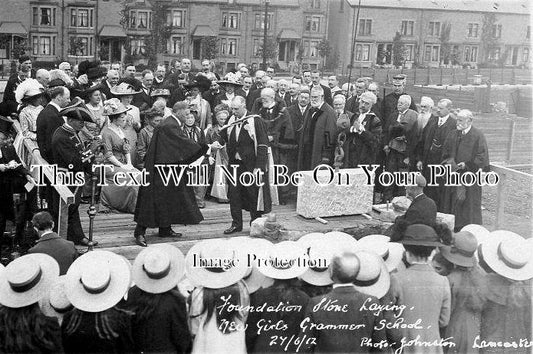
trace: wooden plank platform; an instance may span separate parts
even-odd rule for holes
[[[283,239],[296,239],[304,234],[312,232],[344,231],[359,237],[365,234],[378,233],[389,225],[375,219],[369,220],[361,215],[351,216],[345,216],[326,218],[329,223],[323,224],[313,219],[306,219],[296,214],[296,208],[294,204],[280,206],[273,206],[273,210],[282,226],[288,231],[283,234]],[[199,225],[174,225],[173,229],[177,232],[181,232],[184,236],[178,239],[168,238],[161,238],[157,236],[157,229],[148,229],[146,239],[149,244],[162,243],[170,243],[178,247],[185,254],[198,240],[214,238],[221,238],[228,237],[222,233],[231,223],[229,204],[222,204],[207,201],[206,208],[201,209],[204,219]],[[98,213],[95,219],[93,240],[100,242],[95,249],[106,249],[122,255],[131,261],[144,248],[135,245],[133,235],[135,224],[132,214],[116,213]],[[89,219],[87,213],[88,205],[80,205],[80,213],[83,228],[88,237]],[[243,211],[244,224],[243,231],[231,236],[244,236],[249,235],[249,214]],[[87,248],[79,247],[80,251]]]

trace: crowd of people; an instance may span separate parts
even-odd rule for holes
[[[453,234],[445,225],[411,224],[389,236],[369,235],[358,240],[343,232],[305,234],[296,241],[271,242],[263,238],[239,237],[198,241],[184,254],[174,245],[162,243],[143,249],[131,264],[126,258],[110,251],[95,250],[77,257],[73,246],[52,231],[54,222],[49,212],[38,212],[31,221],[42,239],[34,250],[0,269],[0,353],[56,352],[77,353],[270,353],[317,352],[352,353],[531,353],[531,280],[533,276],[532,241],[508,231],[489,232],[480,225],[472,224]]]
[[[11,146],[10,121],[19,120],[22,138],[15,139],[15,151],[19,151],[24,138],[35,141],[44,160],[67,172],[92,173],[91,164],[111,164],[115,170],[105,169],[106,186],[95,190],[101,205],[117,211],[134,214],[139,226],[135,234],[136,243],[145,246],[144,230],[148,227],[159,227],[163,236],[180,236],[170,228],[170,222],[185,224],[201,222],[201,212],[192,210],[174,218],[147,217],[142,210],[184,206],[165,204],[166,190],[158,187],[158,179],[147,194],[135,182],[119,187],[112,182],[117,172],[129,172],[130,178],[144,168],[153,172],[155,164],[193,162],[207,166],[206,185],[191,188],[195,198],[190,198],[187,186],[179,186],[186,196],[185,208],[204,208],[206,198],[230,203],[232,223],[225,233],[242,231],[242,209],[249,211],[252,221],[271,210],[272,205],[296,202],[296,189],[294,185],[266,188],[236,184],[228,184],[220,172],[220,166],[239,165],[237,175],[260,172],[264,181],[272,180],[272,164],[286,165],[288,174],[325,164],[339,168],[355,168],[364,164],[377,164],[373,204],[385,203],[405,194],[405,188],[395,184],[384,186],[377,177],[384,172],[420,171],[431,182],[431,165],[450,166],[450,171],[461,173],[489,170],[488,146],[481,131],[472,126],[474,117],[471,111],[454,108],[450,100],[442,99],[436,105],[430,97],[422,97],[419,105],[405,92],[406,76],[393,76],[391,93],[381,97],[378,84],[370,78],[361,78],[341,85],[335,76],[330,76],[325,86],[318,71],[304,71],[301,76],[276,80],[273,67],[251,73],[244,63],[222,77],[212,71],[212,62],[204,60],[200,71],[194,73],[189,58],[173,61],[169,68],[161,64],[138,75],[133,64],[112,63],[109,70],[95,62],[86,61],[74,66],[67,62],[60,63],[57,69],[33,71],[30,58],[22,55],[18,72],[10,76],[0,108],[2,134],[0,141],[3,146]],[[481,187],[477,184],[470,186],[444,186],[444,177],[439,177],[436,184],[426,187],[427,196],[434,201],[439,212],[455,215],[456,231],[471,223],[481,224]],[[1,165],[2,191],[10,201],[18,194],[18,204],[25,205],[23,216],[14,216],[12,204],[4,208],[0,214],[0,231],[4,231],[6,219],[17,220],[17,242],[21,242],[24,224],[36,210],[36,192],[28,193],[21,187],[30,176],[23,166],[30,167],[33,161],[20,161],[8,153],[2,159],[7,161]],[[92,179],[87,176],[84,188],[71,188],[77,201],[69,207],[69,240],[86,246],[89,242],[78,223],[77,210],[80,202],[90,200]],[[150,148],[158,127],[172,117],[177,122],[165,135],[171,142],[162,141],[159,148]],[[47,202],[52,215],[57,218],[59,199],[53,188],[48,188],[39,196]],[[176,150],[183,150],[189,144],[180,158],[172,157]]]

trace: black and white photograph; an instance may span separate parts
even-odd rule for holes
[[[0,9],[0,353],[146,353],[239,354],[254,353],[533,354],[533,43],[531,36],[533,3],[528,0],[3,0]]]

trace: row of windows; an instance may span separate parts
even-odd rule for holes
[[[94,28],[94,8],[80,8],[76,7],[74,8],[70,8],[70,27],[83,28]],[[37,26],[52,27],[56,26],[56,7],[33,6],[32,9],[32,25]]]
[[[32,54],[38,56],[57,56],[56,47],[57,35],[32,35],[32,39],[31,43],[32,47]],[[92,56],[94,53],[94,36],[77,36],[71,38],[69,49],[69,54],[77,56]]]
[[[441,49],[440,45],[426,45],[424,49],[424,62],[440,62]],[[356,44],[354,57],[355,61],[371,61],[370,51],[373,45],[361,43],[360,44]],[[463,47],[462,58],[463,62],[468,63],[476,63],[478,59],[479,46],[466,45]],[[407,44],[405,47],[404,57],[406,61],[413,61],[415,56],[415,48],[413,44]],[[493,49],[489,55],[489,60],[499,60],[501,56],[501,48],[498,47]],[[522,58],[523,62],[529,62],[530,48],[523,48],[523,54]],[[454,46],[454,51],[458,51],[460,46]]]
[[[372,35],[373,23],[373,19],[360,19],[358,25],[358,29],[357,31],[359,36]],[[409,20],[404,20],[401,22],[400,33],[403,36],[414,36],[415,21]],[[440,37],[444,25],[440,22],[431,21],[428,25],[427,35],[434,37]],[[467,23],[467,38],[479,38],[480,34],[480,24],[476,23]],[[492,26],[492,34],[493,38],[501,38],[502,30],[502,24],[498,24]],[[530,39],[530,26],[527,26],[526,35],[526,39]]]

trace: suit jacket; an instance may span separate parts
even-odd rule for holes
[[[447,326],[450,318],[451,298],[450,286],[447,278],[436,273],[432,267],[428,264],[413,264],[408,268],[393,274],[392,277],[397,279],[391,282],[391,287],[390,291],[397,300],[397,304],[406,305],[408,310],[404,311],[402,316],[406,323],[414,324],[417,320],[422,319],[421,329],[411,328],[406,328],[400,329],[407,342],[418,337],[419,341],[428,342],[439,341],[441,337],[439,332],[439,328],[443,328]],[[416,353],[425,354],[429,352],[434,353],[443,353],[443,347],[431,347],[431,352],[427,347],[419,346],[412,346],[407,348],[406,353]]]
[[[398,216],[395,221],[395,224],[400,221],[404,221],[409,224],[424,224],[429,226],[433,226],[436,222],[437,208],[435,202],[424,194],[421,194],[414,199],[404,215]]]
[[[72,241],[69,241],[61,238],[57,233],[53,232],[45,235],[38,240],[35,246],[29,249],[28,253],[43,253],[48,255],[55,259],[58,263],[60,268],[60,275],[66,274],[67,270],[77,257],[78,253]]]
[[[307,113],[309,110],[310,105],[307,105],[303,113],[303,115],[298,104],[290,105],[287,109],[289,114],[291,118],[293,128],[295,132],[295,139],[298,145],[300,141],[300,137],[304,121],[304,117]]]
[[[386,334],[384,330],[375,330],[374,328],[384,319],[382,314],[377,315],[372,311],[361,309],[366,301],[366,307],[378,305],[378,298],[363,294],[358,291],[352,286],[343,286],[335,288],[330,292],[325,295],[312,298],[307,307],[304,325],[308,325],[312,323],[327,325],[346,325],[350,326],[363,325],[364,327],[356,330],[342,329],[328,329],[318,330],[315,328],[300,331],[300,337],[307,336],[316,338],[316,345],[312,345],[302,349],[308,352],[323,353],[327,352],[338,353],[370,353],[370,348],[361,344],[361,342],[364,337],[372,339],[372,343],[378,343],[386,339]],[[335,305],[347,307],[348,311],[344,312],[340,311],[326,311],[320,307],[317,312],[313,308],[323,301],[336,301]]]
[[[246,106],[248,111],[252,112],[254,108],[254,104],[260,97],[261,89],[256,89],[254,90],[250,89],[248,96],[246,98]]]
[[[73,172],[79,172],[83,171],[89,173],[90,172],[90,162],[82,160],[82,153],[85,151],[84,146],[79,137],[73,130],[64,124],[56,130],[52,138],[52,154],[54,163],[60,168],[67,169]]]
[[[141,89],[141,93],[134,95],[133,97],[132,105],[138,107],[141,112],[146,110],[152,107],[153,103],[153,99],[150,95],[151,89],[148,90],[148,93],[146,93],[144,87]]]
[[[259,95],[255,100],[252,106],[252,113],[257,115],[262,107],[262,101]],[[280,108],[286,107],[285,101],[280,98],[280,97],[276,95],[275,98],[276,105],[279,105]]]
[[[4,113],[8,114],[15,113],[17,109],[18,104],[15,98],[15,91],[18,86],[22,81],[19,78],[18,73],[13,73],[9,78],[6,84],[4,91],[3,100],[8,106],[9,111]]]
[[[425,167],[429,164],[440,164],[442,160],[443,149],[445,141],[449,133],[456,130],[456,119],[450,116],[442,126],[438,128],[438,117],[433,115],[429,118],[428,122],[424,128],[418,142],[416,150],[416,155],[417,161],[422,161]]]
[[[99,91],[105,95],[105,99],[108,100],[114,97],[111,93],[109,84],[107,80],[103,80],[101,84],[101,90]],[[104,97],[102,97],[102,100],[104,100]]]
[[[52,137],[57,128],[63,125],[64,119],[59,114],[58,109],[49,103],[39,114],[37,118],[37,143],[42,157],[50,164],[54,163],[52,152]]]
[[[371,164],[376,163],[377,152],[379,151],[379,145],[381,140],[382,128],[381,121],[374,113],[370,111],[366,115],[362,122],[364,129],[365,130],[360,133],[350,131],[360,114],[354,114],[350,120],[350,127],[344,130],[346,136],[346,140],[343,146],[345,154],[343,168],[355,168],[362,164]]]
[[[300,137],[298,163],[298,170],[310,170],[323,163],[331,165],[334,160],[334,152],[336,144],[337,127],[336,123],[337,117],[332,107],[324,102],[315,115],[315,110],[310,109],[305,116],[301,134]]]
[[[352,96],[346,101],[345,108],[347,111],[354,112],[359,112],[359,102],[360,96]]]
[[[406,148],[404,152],[405,156],[410,158],[414,162],[414,154],[418,141],[418,131],[417,122],[418,116],[417,112],[409,109],[401,116],[399,123],[397,119],[399,116],[391,117],[391,122],[389,122],[388,132],[386,142],[391,146],[392,140],[397,139],[404,135],[406,143]]]
[[[393,91],[385,96],[382,102],[382,111],[380,115],[378,115],[382,120],[383,127],[384,131],[388,131],[389,124],[395,120],[398,116],[397,104],[398,100],[401,95],[396,95]],[[411,104],[409,109],[414,110],[416,113],[417,108],[414,100],[411,95]],[[404,92],[402,95],[407,95]]]

